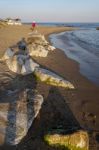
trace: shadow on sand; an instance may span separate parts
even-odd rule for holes
[[[7,125],[5,130],[5,134],[4,145],[0,147],[0,150],[2,149],[6,149],[8,150],[8,146],[10,150],[14,148],[15,150],[16,146],[11,146],[5,145],[5,142],[8,142],[8,140],[10,137],[10,131],[12,126],[12,131],[13,137],[11,134],[11,140],[13,143],[16,137],[16,123],[17,109],[17,105],[18,101],[24,98],[23,96],[21,97],[19,97],[19,94],[24,92],[25,89],[34,89],[35,91],[36,87],[36,83],[37,85],[35,78],[31,73],[31,75],[23,76],[25,77],[20,76],[16,76],[10,83],[5,86],[5,89],[1,90],[0,91],[0,107],[2,107],[2,105],[8,105],[7,110],[8,108],[6,116],[7,118]],[[26,102],[27,120],[28,123],[29,119],[30,119],[28,113],[29,115],[29,109],[28,102]],[[2,118],[0,118],[1,119],[0,122],[2,122]],[[31,105],[33,106],[32,103]]]
[[[44,135],[45,135],[50,131],[48,130],[53,130],[57,128],[57,126],[60,126],[60,124],[65,131],[67,131],[63,134],[69,134],[73,133],[77,131],[81,128],[75,117],[69,107],[65,100],[62,96],[58,88],[54,87],[51,87],[49,91],[48,97],[45,99],[39,114],[35,120],[34,121],[27,135],[19,145],[18,144],[17,150],[21,150],[25,148],[27,150],[60,150],[65,148],[63,147],[56,148],[54,147],[48,146],[44,141]],[[67,150],[69,150],[68,148]]]
[[[58,88],[54,87],[51,87],[49,91],[48,97],[45,99],[41,109],[38,116],[37,117],[34,121],[31,127],[28,132],[27,136],[21,141],[21,143],[16,146],[8,146],[4,145],[0,147],[0,150],[47,150],[55,150],[55,148],[53,148],[45,144],[43,140],[44,135],[47,134],[50,129],[55,129],[56,127],[61,125],[66,132],[65,134],[72,133],[82,128],[80,126],[65,100],[61,94]],[[7,103],[9,104],[9,108],[7,114],[7,119],[8,121],[5,132],[5,137],[4,141],[8,141],[7,140],[10,134],[9,132],[9,128],[12,124],[13,128],[13,137],[12,141],[14,141],[16,136],[16,117],[17,113],[16,106],[17,101],[20,100],[17,93],[16,95],[16,93],[21,92],[27,88],[33,89],[37,89],[36,88],[37,83],[35,77],[33,77],[33,74],[27,75],[25,76],[17,75],[8,70],[5,66],[5,64],[3,64],[6,70],[4,68],[3,70],[0,74],[0,105]],[[28,111],[27,113],[27,121],[29,120]],[[27,106],[27,112],[28,110],[28,104]],[[0,64],[0,67],[2,68],[1,66],[2,64]],[[12,116],[12,111],[14,112]],[[11,121],[14,120],[14,122]]]
[[[3,125],[5,126],[3,128],[0,124],[0,128],[6,130],[4,131],[3,132],[4,139],[3,143],[4,143],[1,147],[0,145],[0,150],[4,150],[3,149],[7,150],[11,150],[16,149],[17,146],[9,146],[5,144],[8,140],[10,137],[10,131],[12,126],[12,132],[11,141],[13,142],[15,140],[16,136],[16,125],[17,107],[17,102],[21,100],[22,96],[21,98],[19,97],[20,93],[24,92],[25,89],[34,89],[35,91],[37,83],[34,75],[32,74],[31,74],[24,76],[16,74],[10,71],[7,66],[6,66],[4,62],[0,62],[0,105],[1,111],[0,109],[1,113],[2,111],[6,112],[7,124]],[[29,113],[28,102],[26,103],[27,113],[27,123],[30,119],[28,115]],[[2,117],[0,117],[0,121],[2,124]],[[0,137],[0,141],[2,137],[2,135],[1,134]],[[7,109],[7,111],[5,110],[3,109]],[[2,134],[2,131],[1,132]]]

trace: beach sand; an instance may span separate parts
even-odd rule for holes
[[[67,90],[63,88],[59,88],[47,85],[45,83],[37,82],[35,86],[35,87],[39,92],[41,94],[44,96],[44,103],[40,112],[36,119],[34,121],[27,135],[23,140],[17,147],[17,150],[54,150],[55,148],[50,147],[45,144],[42,139],[44,134],[47,133],[49,128],[53,128],[59,124],[63,125],[65,129],[69,129],[75,127],[80,127],[85,129],[89,131],[90,141],[90,150],[96,150],[99,146],[98,144],[99,140],[99,87],[98,87],[91,82],[86,78],[80,74],[79,69],[79,64],[74,61],[70,59],[65,55],[63,51],[57,49],[53,52],[50,52],[47,58],[38,58],[34,57],[35,62],[36,61],[44,67],[55,72],[60,75],[74,84],[75,88],[75,90]],[[21,25],[23,26],[11,26],[3,28],[0,29],[0,57],[2,57],[5,51],[8,47],[13,45],[15,44],[23,37],[27,38],[29,36],[28,33],[30,33],[30,26],[26,25]],[[70,30],[73,28],[63,27],[44,27],[38,26],[37,28],[38,32],[45,35],[48,41],[48,35],[54,32],[60,32],[68,30]],[[16,149],[16,147],[7,147],[7,150],[10,149]],[[97,119],[93,120],[93,116],[97,117],[95,118]],[[1,67],[0,67],[1,70],[3,68]],[[6,146],[3,148],[6,149]]]

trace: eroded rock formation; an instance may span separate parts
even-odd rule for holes
[[[61,135],[63,134],[58,134],[56,133],[58,132],[46,135],[44,139],[46,140],[44,141],[48,143],[47,144],[53,147],[53,146],[58,148],[59,147],[60,149],[64,147],[64,149],[68,149],[73,150],[71,149],[76,150],[77,148],[77,150],[81,149],[79,150],[89,150],[89,138],[87,132],[80,130],[79,131],[74,133],[65,135],[66,134]]]
[[[37,79],[50,85],[64,87],[68,89],[74,89],[73,83],[72,85],[69,81],[68,81],[64,79],[58,75],[46,69],[40,68],[41,67],[37,68],[36,68],[34,72],[35,76],[36,74]]]
[[[41,106],[43,102],[43,97],[34,91],[30,89],[25,89],[27,90],[21,91],[21,92],[17,90],[8,92],[8,94],[5,98],[6,100],[7,98],[6,103],[0,103],[0,145],[5,144],[15,145],[19,143],[27,133],[31,125],[38,114],[41,108]],[[8,99],[10,99],[10,103],[9,101]]]
[[[47,57],[49,51],[52,51],[56,48],[52,46],[46,41],[44,36],[40,34],[32,34],[27,40],[27,42],[26,42],[23,37],[22,41],[19,41],[18,44],[17,49],[13,48],[8,48],[3,57],[4,58],[0,59],[6,61],[6,63],[9,69],[14,72],[18,74],[25,75],[32,73],[33,73],[37,76],[36,77],[40,79],[40,81],[46,82],[46,83],[51,85],[64,87],[67,88],[72,89],[75,87],[68,81],[67,81],[58,75],[46,69],[41,68],[40,65],[35,62],[34,63],[33,56]]]

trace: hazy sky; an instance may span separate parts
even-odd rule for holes
[[[0,0],[0,18],[4,18],[9,17],[15,18],[18,17],[22,19],[22,21],[32,21],[32,20],[44,22],[52,22],[50,21],[59,22],[99,22],[99,0]]]

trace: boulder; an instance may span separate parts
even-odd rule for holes
[[[50,44],[46,41],[44,36],[40,34],[32,34],[27,40],[29,45],[28,46],[29,54],[30,56],[34,56],[39,57],[37,56],[42,57],[47,57],[48,53],[48,51],[52,51],[56,48],[54,46],[48,45]]]
[[[2,59],[2,60],[6,60],[12,57],[13,57],[15,52],[12,50],[14,49],[8,48],[4,54],[3,58]]]
[[[48,51],[52,51],[56,48],[54,46],[48,45],[50,44],[46,41],[44,36],[40,34],[33,34],[27,39],[28,43],[28,47],[29,53],[30,56],[43,57],[47,57],[48,53]]]
[[[58,75],[46,69],[40,68],[41,67],[37,68],[36,68],[34,72],[35,75],[37,79],[50,85],[58,86],[63,87],[70,89],[74,89],[74,86],[68,81],[64,79]]]
[[[68,135],[62,134],[64,135],[55,133],[50,134],[52,133],[45,135],[44,139],[46,143],[47,141],[47,144],[53,147],[55,147],[60,148],[60,149],[64,147],[64,149],[73,150],[89,150],[89,140],[88,133],[84,131],[80,130],[80,131],[72,133],[73,134],[66,134]]]
[[[29,46],[28,51],[29,49],[29,54],[30,56],[43,57],[47,57],[48,53],[48,51],[43,47],[45,46],[33,44]]]
[[[10,70],[14,72],[19,74],[26,75],[32,73],[35,69],[35,68],[39,67],[39,64],[36,63],[30,58],[34,56],[39,57],[47,57],[48,53],[48,51],[52,51],[56,48],[48,44],[48,42],[46,41],[44,36],[40,34],[36,33],[34,35],[34,33],[27,39],[27,43],[23,37],[18,43],[16,43],[18,44],[13,46],[13,50],[12,47],[7,49],[4,55],[0,60],[3,61],[5,60],[7,65]]]
[[[22,66],[21,74],[24,75],[30,74],[30,73],[34,72],[35,68],[39,67],[39,64],[35,63],[32,59],[27,59],[23,65]]]
[[[44,44],[48,44],[48,42],[46,41],[44,36],[40,34],[32,34],[27,40],[27,41],[30,45],[31,43],[42,44],[40,45]]]
[[[20,92],[17,90],[18,91],[13,91],[9,93],[5,98],[6,100],[7,98],[6,103],[0,103],[0,145],[6,144],[11,145],[15,145],[19,143],[24,137],[27,133],[31,125],[38,114],[41,108],[41,106],[43,102],[43,97],[34,91],[29,89],[27,89],[25,90]]]
[[[20,74],[22,66],[22,62],[20,62],[20,59],[18,64],[18,56],[16,55],[10,58],[11,59],[6,60],[6,63],[10,71]]]
[[[52,51],[55,50],[55,47],[50,45],[47,45],[46,47],[48,51]]]
[[[8,67],[11,71],[19,74],[26,75],[32,73],[35,69],[35,68],[39,66],[37,63],[36,63],[27,55],[17,54],[19,55],[15,55],[11,58],[7,60],[6,59],[6,63]]]

